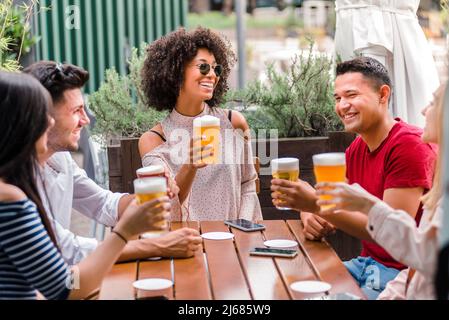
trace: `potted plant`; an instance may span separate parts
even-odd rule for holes
[[[37,2],[37,0],[33,0],[26,4],[25,3],[20,6],[14,5],[12,0],[7,0],[0,2],[0,69],[11,71],[18,71],[22,63],[27,56],[31,52],[31,48],[36,44],[39,38],[31,34],[30,20]]]
[[[325,55],[313,52],[313,46],[311,42],[308,50],[303,54],[293,58],[290,67],[284,70],[271,63],[267,68],[267,82],[256,81],[248,84],[246,88],[240,91],[230,93],[227,97],[228,101],[233,103],[246,117],[250,126],[254,130],[253,145],[254,152],[260,159],[262,167],[269,167],[269,158],[265,151],[272,145],[278,144],[278,157],[294,157],[300,159],[300,171],[301,178],[314,185],[315,181],[313,170],[312,156],[319,153],[334,152],[344,152],[356,135],[343,132],[343,125],[334,110],[335,103],[334,96],[334,76],[332,59]],[[263,213],[265,219],[298,219],[299,215],[295,212],[282,212],[273,207],[270,188],[271,180],[271,175],[261,175],[260,180],[261,191],[259,197]],[[353,255],[359,246],[357,240],[355,250],[347,251],[355,245],[348,245],[354,239],[340,234],[336,245],[341,257]],[[259,133],[271,129],[276,129],[278,133],[275,141],[270,138],[260,137]]]
[[[146,45],[144,43],[140,50],[133,48],[129,64],[130,74],[120,76],[114,68],[106,70],[105,79],[98,90],[89,96],[89,108],[95,114],[96,119],[92,134],[101,144],[107,148],[109,172],[109,188],[115,192],[133,192],[132,182],[136,177],[134,170],[141,167],[141,160],[138,150],[138,140],[143,133],[147,131],[166,116],[166,112],[160,112],[148,107],[141,89],[141,80],[140,71],[143,65]]]

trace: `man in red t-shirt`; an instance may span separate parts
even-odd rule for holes
[[[389,99],[391,95],[391,82],[386,69],[381,63],[374,59],[365,56],[338,64],[335,86],[336,111],[343,123],[347,132],[356,132],[359,136],[346,151],[348,184],[357,183],[371,193],[384,201],[393,208],[404,210],[418,221],[422,211],[420,198],[431,186],[433,175],[433,167],[436,154],[434,147],[421,141],[422,130],[392,117],[388,110]],[[313,188],[303,181],[291,182],[280,180],[273,180],[272,187],[274,202],[281,200],[289,207],[301,212],[301,218],[307,238],[311,240],[321,239],[336,227],[362,240],[363,246],[361,256],[344,263],[349,271],[359,284],[369,299],[374,299],[397,274],[404,266],[392,258],[384,249],[373,242],[367,230],[368,216],[359,212],[340,211],[333,215],[326,215],[325,219],[317,215],[320,211],[316,204],[317,197]]]

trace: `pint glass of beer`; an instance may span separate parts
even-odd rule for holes
[[[317,183],[326,182],[346,182],[346,160],[345,153],[327,153],[323,154],[313,155],[314,172]],[[333,196],[320,196],[320,200],[331,200]],[[326,210],[332,208],[333,204],[328,206],[322,206],[321,210]]]
[[[272,175],[274,179],[281,179],[296,182],[299,178],[299,159],[295,158],[281,158],[279,159],[275,159],[271,161]],[[277,207],[278,210],[291,210],[291,208],[281,206],[281,202],[280,201]]]
[[[214,153],[214,157],[203,157],[202,153],[199,161],[206,164],[218,164],[219,160],[220,144],[220,119],[212,116],[207,115],[202,117],[196,118],[193,123],[194,137],[197,138],[202,137],[200,142],[199,140],[194,146],[194,147],[199,149],[206,146],[211,145]]]
[[[166,178],[158,177],[148,178],[138,179],[134,180],[134,188],[138,204],[142,204],[165,196],[167,196],[167,182]],[[158,226],[166,230],[148,232],[145,236],[146,238],[157,237],[165,233],[168,226],[167,221],[163,219]]]

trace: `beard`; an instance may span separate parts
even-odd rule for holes
[[[75,152],[79,150],[79,140],[75,142],[70,140],[71,132],[60,130],[56,129],[58,128],[54,128],[49,131],[48,137],[48,147],[51,151],[56,152],[64,152],[66,151],[71,152]]]

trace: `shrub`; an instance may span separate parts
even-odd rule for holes
[[[143,133],[147,131],[166,116],[167,112],[160,112],[148,107],[144,96],[141,89],[141,78],[140,74],[145,56],[145,45],[139,50],[134,47],[129,63],[130,71],[129,75],[119,75],[114,68],[106,70],[105,80],[97,91],[89,96],[89,100],[90,108],[96,117],[96,123],[92,133],[105,141],[115,137],[140,137]]]
[[[273,64],[268,66],[268,79],[266,83],[259,81],[251,82],[244,90],[228,93],[227,102],[239,102],[251,128],[256,130],[263,129],[278,129],[280,137],[300,137],[323,136],[329,131],[337,131],[343,129],[342,123],[334,111],[334,88],[333,83],[332,60],[325,55],[312,53],[312,43],[307,53],[294,57],[290,68],[285,72],[277,70]]]
[[[38,2],[37,0],[33,0],[26,4],[25,3],[20,6],[15,6],[12,0],[5,0],[0,3],[0,69],[11,71],[16,71],[20,70],[20,60],[23,54],[30,53],[32,46],[40,39],[37,37],[32,35],[29,21],[30,21],[34,9]]]

